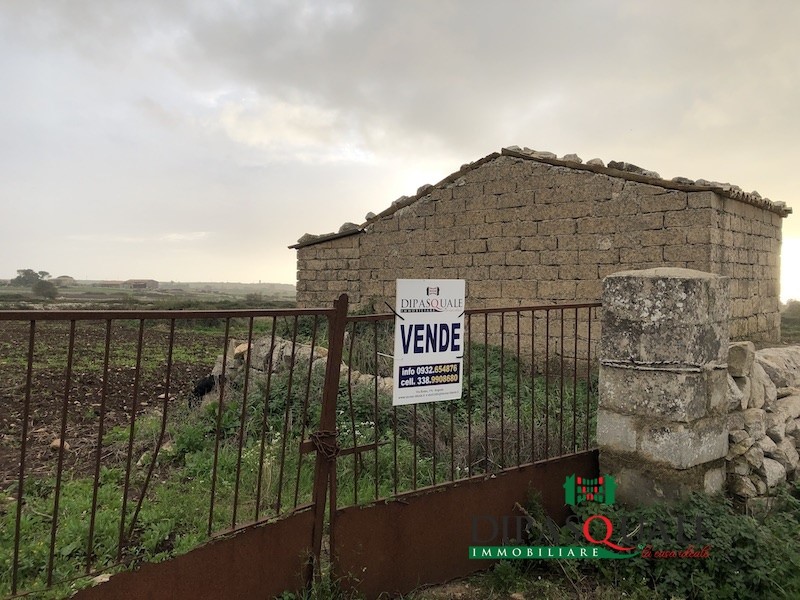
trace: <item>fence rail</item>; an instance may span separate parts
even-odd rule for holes
[[[0,598],[60,586],[68,593],[74,580],[145,561],[156,561],[187,551],[207,539],[324,503],[329,491],[333,509],[357,505],[579,452],[592,447],[596,373],[593,352],[597,304],[470,310],[465,316],[464,394],[459,401],[392,407],[393,314],[344,316],[336,309],[185,311],[0,311]],[[324,514],[320,508],[315,517],[314,551],[319,556]]]

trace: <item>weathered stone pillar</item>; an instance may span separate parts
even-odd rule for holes
[[[726,391],[730,309],[728,279],[717,275],[679,268],[656,268],[647,270],[621,272],[605,277],[602,298],[602,332],[600,344],[600,398],[597,428],[601,472],[613,475],[618,485],[617,496],[622,503],[648,503],[679,498],[692,491],[721,492],[725,482],[725,458],[728,448]]]

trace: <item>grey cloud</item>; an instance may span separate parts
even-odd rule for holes
[[[797,186],[793,178],[800,98],[800,45],[794,30],[800,18],[797,2],[667,2],[377,1],[334,2],[181,0],[97,3],[92,0],[0,2],[0,69],[7,92],[0,96],[0,178],[5,182],[0,202],[22,221],[36,219],[45,228],[68,227],[83,235],[106,234],[95,254],[121,255],[112,238],[159,236],[169,232],[211,232],[195,249],[200,259],[184,254],[162,257],[148,247],[138,259],[175,272],[206,261],[264,278],[253,255],[278,265],[284,279],[291,281],[294,255],[284,248],[305,231],[322,232],[386,207],[391,200],[427,182],[435,181],[465,162],[512,144],[634,162],[665,174],[728,180],[792,204]],[[70,271],[46,263],[57,258],[100,265],[102,261],[77,246],[48,251],[47,237],[35,232],[22,237],[10,224],[0,225],[1,238],[18,242],[19,255],[36,254],[48,270]],[[800,227],[788,220],[786,231],[800,237]],[[0,266],[13,273],[13,256]],[[238,250],[247,246],[247,262]]]

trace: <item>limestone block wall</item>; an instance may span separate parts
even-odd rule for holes
[[[731,345],[728,360],[728,384],[727,403],[729,411],[727,425],[730,445],[726,460],[728,491],[735,499],[749,506],[771,495],[778,485],[788,480],[795,481],[799,478],[800,448],[800,347],[770,348],[755,352],[752,342],[739,342]]]
[[[297,299],[301,306],[327,305],[342,292],[350,293],[351,304],[385,309],[383,302],[393,302],[397,278],[464,278],[467,283],[468,308],[598,301],[604,277],[620,270],[668,266],[694,269],[729,276],[732,301],[731,336],[761,341],[779,339],[779,254],[782,218],[789,212],[784,206],[713,184],[683,180],[664,181],[651,171],[632,172],[614,168],[504,151],[462,168],[438,184],[421,188],[413,198],[402,198],[378,215],[372,215],[360,226],[350,224],[338,234],[302,237],[297,246],[298,266]]]

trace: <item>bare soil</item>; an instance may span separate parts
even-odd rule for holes
[[[171,368],[168,376],[169,327],[164,323],[145,326],[140,375],[136,391],[136,360],[139,322],[116,322],[112,327],[106,386],[104,380],[106,324],[94,321],[77,322],[69,386],[67,386],[67,363],[70,333],[69,322],[36,322],[31,392],[28,404],[27,442],[25,446],[25,476],[54,474],[59,466],[59,438],[65,441],[62,469],[78,473],[93,473],[101,426],[104,433],[117,426],[130,427],[136,401],[136,418],[145,413],[170,411],[189,398],[196,381],[210,372],[215,358],[222,350],[223,336],[212,332],[182,328],[176,329]],[[4,321],[0,323],[0,490],[9,490],[19,478],[19,460],[22,449],[23,418],[26,408],[26,383],[30,322]],[[105,453],[120,451],[104,448]],[[102,464],[109,464],[105,455]]]

